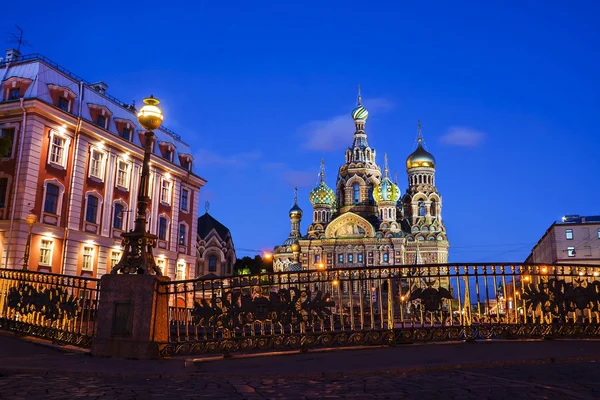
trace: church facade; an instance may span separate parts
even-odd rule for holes
[[[345,152],[345,162],[339,168],[334,189],[326,184],[324,162],[321,162],[320,180],[309,196],[313,208],[306,233],[302,233],[301,224],[304,214],[297,203],[297,190],[294,204],[289,213],[291,225],[290,235],[281,246],[274,247],[274,271],[292,271],[370,266],[432,264],[447,263],[449,243],[442,217],[442,198],[436,187],[435,176],[436,160],[424,147],[420,123],[418,127],[417,148],[407,157],[406,166],[408,182],[406,192],[402,195],[396,176],[393,182],[390,178],[387,156],[384,156],[383,171],[376,161],[376,150],[369,146],[365,128],[368,112],[363,105],[359,90],[357,107],[351,113],[355,125],[354,140]]]

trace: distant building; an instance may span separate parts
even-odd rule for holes
[[[196,270],[196,277],[211,276],[228,276],[233,275],[233,270],[236,259],[236,254],[230,230],[209,214],[207,210],[205,214],[198,218],[196,251],[197,255]]]
[[[326,184],[324,166],[322,162],[319,183],[308,195],[313,207],[309,215],[309,224],[306,234],[302,233],[300,225],[303,214],[297,203],[297,192],[294,204],[289,213],[291,227],[289,236],[280,246],[274,247],[274,271],[291,271],[369,266],[404,265],[447,263],[449,243],[442,217],[442,199],[435,182],[436,162],[434,156],[425,149],[419,122],[416,149],[406,158],[406,169],[408,181],[406,192],[402,195],[396,178],[392,180],[386,156],[382,169],[376,162],[376,150],[369,145],[365,128],[368,113],[364,106],[359,92],[357,105],[351,113],[355,126],[355,133],[348,136],[350,146],[345,150],[344,161],[339,168],[333,189]]]
[[[133,229],[143,155],[143,129],[138,125],[135,105],[122,103],[107,93],[107,85],[101,82],[90,83],[40,55],[22,57],[13,50],[0,64],[0,125],[2,154],[0,159],[0,265],[4,268],[21,269],[25,261],[28,270],[94,277],[110,272],[122,255],[121,233]],[[151,160],[151,187],[147,229],[158,236],[158,245],[154,252],[158,266],[171,278],[192,278],[196,261],[195,239],[200,189],[207,182],[192,172],[193,159],[190,148],[179,136],[164,127],[155,131],[156,139]],[[31,250],[27,263],[24,257],[29,228],[25,219],[31,210],[37,219],[32,231]]]
[[[572,215],[563,217],[562,221],[553,223],[533,248],[531,253],[526,260],[527,263],[567,264],[600,264],[600,216],[586,216]]]

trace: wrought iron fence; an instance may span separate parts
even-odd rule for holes
[[[164,283],[169,301],[169,342],[163,344],[161,355],[170,355],[262,349],[299,348],[318,346],[392,345],[408,342],[508,338],[595,337],[600,336],[600,266],[580,265],[468,264],[441,264],[410,266],[385,266],[272,273],[262,275],[180,281]]]
[[[0,269],[0,329],[13,331],[82,347],[90,347],[95,331],[95,324],[97,316],[99,292],[99,279],[6,269]]]

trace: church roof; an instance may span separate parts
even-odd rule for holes
[[[205,214],[198,218],[198,222],[197,233],[201,238],[205,238],[211,230],[215,229],[223,241],[228,235],[231,235],[229,229],[222,224],[206,212]]]

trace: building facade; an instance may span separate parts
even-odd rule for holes
[[[442,218],[442,199],[436,187],[435,177],[436,159],[425,150],[420,125],[418,129],[417,148],[406,160],[406,169],[408,177],[408,188],[402,197],[397,179],[391,180],[389,170],[387,156],[384,156],[383,171],[376,161],[376,150],[369,146],[365,129],[368,112],[363,106],[359,90],[358,104],[351,114],[355,124],[354,140],[344,153],[345,162],[339,167],[334,190],[326,184],[324,165],[322,161],[319,184],[310,192],[309,196],[313,209],[306,233],[301,232],[302,211],[297,203],[297,195],[293,206],[289,213],[291,228],[289,238],[274,250],[274,271],[307,270],[321,268],[346,268],[379,265],[403,265],[447,263],[449,244]]]
[[[230,230],[209,214],[207,209],[205,214],[198,218],[197,239],[197,254],[196,277],[216,277],[229,276],[233,275],[233,270],[236,260],[236,254]]]
[[[600,264],[600,216],[586,216],[573,215],[566,216],[559,222],[554,222],[536,244],[527,258],[525,263],[570,264]]]
[[[20,57],[18,53],[13,53],[0,64],[0,128],[3,153],[0,159],[0,247],[2,267],[95,277],[108,273],[119,260],[122,253],[120,234],[133,229],[143,156],[144,130],[138,125],[135,106],[124,103],[107,94],[107,85],[101,82],[89,83],[42,56]],[[200,190],[206,181],[192,172],[193,160],[189,146],[176,134],[163,127],[155,131],[156,139],[151,160],[151,188],[147,230],[158,236],[158,245],[154,252],[157,264],[169,277],[181,279],[193,277],[196,263],[195,237]],[[26,218],[32,212],[38,221],[33,224],[29,257],[24,259],[29,230]]]

